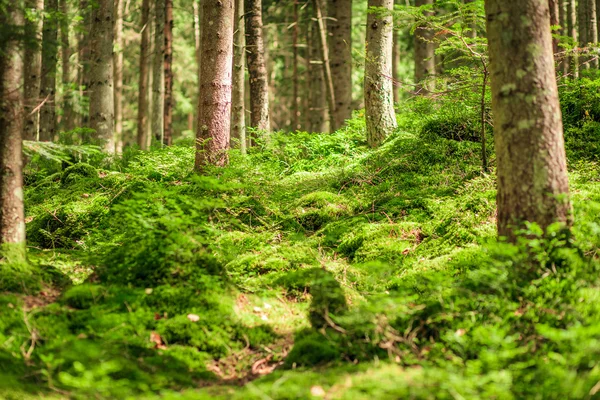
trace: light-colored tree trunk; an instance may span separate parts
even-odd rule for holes
[[[16,29],[0,38],[0,168],[1,172],[0,177],[0,242],[2,246],[2,257],[14,257],[20,260],[25,260],[25,223],[23,197],[23,178],[22,141],[24,117],[23,96],[22,88],[23,80],[23,56],[21,52],[22,43]],[[7,4],[7,8],[0,14],[0,23],[4,28],[9,27],[19,28],[24,25],[22,5],[18,0]]]
[[[578,47],[582,48],[587,47],[588,41],[587,32],[588,34],[587,22],[587,0],[579,0],[577,3],[577,16],[578,38]],[[579,69],[580,75],[584,70],[589,68],[589,57],[585,56],[579,56]]]
[[[114,0],[98,0],[92,15],[92,30],[90,35],[91,49],[90,84],[90,103],[89,108],[90,128],[95,131],[95,138],[102,141],[106,152],[111,154],[115,152],[114,127],[114,93],[113,70],[113,42]]]
[[[246,138],[245,115],[245,36],[244,5],[243,0],[235,0],[234,31],[234,40],[232,96],[231,138],[232,146],[236,146],[240,148],[242,154],[246,154]]]
[[[325,22],[323,13],[322,0],[313,0],[313,5],[314,3],[316,17],[319,29],[319,38],[321,54],[321,62],[322,60],[325,79],[325,84],[328,106],[329,111],[330,129],[332,133],[335,129],[336,103],[335,92],[329,56],[330,54],[326,36],[327,34],[327,27]]]
[[[202,27],[202,51],[203,59],[201,75],[201,97],[199,101],[198,120],[198,133],[196,143],[196,154],[195,167],[196,171],[202,171],[206,165],[225,166],[228,162],[228,153],[230,138],[233,50],[234,0],[205,0],[204,5]]]
[[[137,131],[137,142],[139,147],[143,150],[148,149],[148,144],[149,140],[148,135],[149,95],[149,80],[148,61],[150,54],[150,33],[151,31],[149,22],[150,4],[150,0],[143,0],[142,5],[141,32],[140,54],[139,67],[138,100]]]
[[[587,38],[591,48],[592,55],[590,58],[590,67],[597,69],[599,65],[597,52],[598,42],[597,8],[596,0],[587,0],[588,24]]]
[[[370,147],[377,147],[397,126],[393,100],[393,87],[392,82],[389,78],[392,74],[393,22],[391,15],[385,15],[380,12],[369,12],[367,20],[366,53],[364,86],[367,141]],[[393,0],[369,0],[368,7],[376,7],[388,10],[393,10]]]
[[[172,64],[173,64],[173,29],[174,25],[173,12],[173,0],[165,0],[165,7],[164,46],[165,46],[164,53],[164,81],[165,87],[164,92],[164,128],[163,145],[171,145],[173,134],[173,84],[174,80]]]
[[[300,30],[299,9],[298,0],[294,0],[293,7],[293,38],[292,42],[293,58],[292,65],[293,63],[292,71],[293,79],[292,110],[292,131],[301,130],[300,116],[301,118],[299,91],[299,71],[298,67],[299,63],[299,34]]]
[[[115,50],[113,55],[114,61],[114,98],[115,120],[116,153],[121,155],[123,148],[123,74],[124,62],[123,17],[125,0],[115,0],[115,19],[114,30]]]
[[[415,48],[415,82],[417,85],[417,93],[426,94],[434,89],[434,83],[430,80],[436,74],[435,65],[435,45],[433,39],[434,32],[424,24],[421,24],[416,27],[414,44]],[[416,6],[420,7],[433,4],[433,0],[416,0]],[[426,11],[425,15],[431,15],[431,11]]]
[[[77,81],[79,86],[79,95],[80,99],[89,98],[88,92],[89,86],[90,56],[90,44],[91,22],[91,13],[88,0],[80,0],[79,5],[79,11],[81,22],[79,27],[78,44],[78,58],[79,64]],[[79,109],[80,113],[78,120],[78,125],[88,127],[89,125],[89,115],[87,115],[87,110]]]
[[[40,91],[40,98],[44,103],[40,110],[40,124],[39,141],[52,141],[56,134],[56,79],[57,63],[58,41],[58,23],[57,18],[58,8],[58,4],[57,0],[46,0],[42,43],[42,71]]]
[[[330,50],[329,56],[332,78],[332,84],[334,89],[335,107],[333,114],[332,125],[331,129],[335,131],[342,127],[346,120],[350,119],[352,115],[352,5],[352,0],[330,0],[328,3],[328,14],[327,27],[329,31]]]
[[[250,89],[250,109],[251,115],[250,122],[250,126],[266,134],[270,131],[269,102],[268,82],[264,51],[262,13],[262,0],[245,0],[246,43],[247,66],[249,75]]]
[[[548,0],[548,4],[550,13],[550,22],[551,26],[557,26],[560,24],[559,17],[559,4],[560,0]],[[553,45],[553,53],[556,54],[560,51],[559,44],[559,40],[560,39],[553,37],[552,41]]]
[[[25,113],[24,132],[23,136],[24,140],[37,140],[39,128],[39,110],[35,111],[40,102],[40,92],[42,61],[42,29],[44,0],[26,0],[25,6],[31,13],[32,19],[25,19],[25,33],[30,39],[30,43],[25,46],[24,59],[24,105]]]
[[[307,31],[308,61],[307,71],[309,108],[308,111],[308,132],[323,132],[327,131],[327,106],[324,71],[321,56],[318,24],[314,21],[308,21],[309,26]]]
[[[394,102],[399,104],[401,95],[400,80],[400,71],[399,71],[401,60],[401,38],[398,31],[396,24],[393,33],[393,39],[392,70],[393,86]],[[395,4],[400,4],[401,0],[395,0]]]
[[[554,222],[568,222],[571,209],[568,197],[568,183],[561,114],[559,103],[552,48],[548,3],[537,0],[522,0],[515,2],[500,0],[487,0],[486,5],[487,27],[489,44],[492,103],[495,126],[494,132],[497,163],[498,188],[497,201],[498,212],[497,221],[499,235],[514,239],[514,228],[522,227],[525,221],[534,222],[544,229]],[[506,40],[506,32],[511,32],[511,40]]]
[[[164,64],[165,54],[165,39],[166,1],[160,0],[155,3],[155,45],[153,61],[153,73],[152,90],[153,96],[152,105],[153,109],[152,116],[152,133],[155,140],[160,143],[164,143],[164,120],[165,112],[164,108],[165,70]]]
[[[576,0],[567,0],[567,24],[568,36],[570,36],[574,43],[578,43],[577,17]],[[579,58],[577,53],[574,53],[569,59],[569,69],[574,78],[579,78]]]
[[[72,67],[72,50],[70,42],[70,25],[71,21],[69,5],[67,0],[60,0],[61,19],[60,30],[61,44],[63,99],[62,107],[63,109],[62,123],[61,123],[63,131],[72,131],[76,126],[76,120],[75,103],[76,99],[74,91],[76,78],[73,74],[74,70]]]

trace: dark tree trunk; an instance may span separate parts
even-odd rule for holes
[[[155,2],[155,45],[153,59],[153,68],[152,91],[153,95],[152,102],[152,123],[151,121],[152,134],[155,140],[160,143],[165,143],[164,127],[165,109],[164,111],[165,67],[165,33],[166,11],[166,2],[163,0]]]
[[[433,82],[427,80],[436,74],[435,66],[435,53],[434,55],[435,46],[433,42],[433,37],[434,33],[431,29],[427,28],[425,24],[420,24],[415,31],[415,82],[417,85],[417,93],[426,94],[433,90]],[[433,5],[433,0],[416,0],[416,6]],[[425,15],[430,15],[432,12],[426,12]]]
[[[45,13],[42,43],[42,71],[40,91],[40,98],[44,103],[40,110],[40,127],[39,140],[44,141],[52,141],[56,134],[56,79],[57,63],[58,41],[58,23],[57,19],[58,11],[58,4],[57,0],[46,0],[45,5]]]
[[[327,129],[327,112],[326,95],[324,71],[321,56],[319,36],[319,28],[317,23],[311,20],[307,31],[308,59],[307,71],[308,75],[308,99],[309,105],[308,114],[308,132],[325,132]]]
[[[144,150],[148,149],[149,139],[148,135],[149,129],[148,130],[149,101],[149,80],[148,61],[150,53],[150,28],[149,24],[150,4],[149,0],[143,0],[142,5],[141,34],[139,69],[138,100],[137,133],[137,142],[139,147]]]
[[[173,59],[173,28],[174,24],[173,15],[173,0],[166,0],[165,13],[165,18],[164,34],[165,44],[164,73],[165,86],[164,103],[164,132],[163,145],[171,145],[173,134],[172,121],[173,123],[173,71],[172,67]]]
[[[231,144],[240,148],[242,154],[246,153],[245,101],[245,36],[244,7],[243,0],[235,0],[234,31],[234,49],[232,93]]]
[[[25,32],[29,40],[25,47],[24,60],[24,73],[25,77],[24,86],[24,97],[25,111],[24,140],[37,140],[39,128],[39,110],[35,111],[40,102],[40,92],[42,61],[42,29],[44,0],[27,0],[25,4],[27,9],[31,10],[35,17],[34,20],[27,19],[25,22]]]
[[[352,114],[352,4],[352,0],[329,0],[327,25],[330,43],[329,48],[329,59],[331,68],[332,82],[334,90],[335,108],[333,115],[331,130],[335,131],[342,127],[346,120],[350,119]]]

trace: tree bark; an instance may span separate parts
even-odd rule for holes
[[[399,69],[401,61],[401,45],[400,40],[401,40],[396,24],[394,24],[393,39],[392,62],[392,70],[393,86],[394,102],[399,103],[401,94],[400,87],[400,73]],[[400,4],[400,0],[395,0],[395,4]]]
[[[299,91],[299,71],[298,67],[299,61],[299,29],[300,25],[299,16],[299,7],[298,0],[294,0],[293,7],[293,38],[292,42],[293,50],[293,69],[292,73],[293,75],[292,114],[292,131],[301,130],[300,116],[301,118]]]
[[[125,0],[115,0],[115,22],[114,26],[115,50],[113,55],[114,61],[114,99],[116,150],[116,154],[121,154],[123,149],[123,77],[124,57],[123,52],[124,48],[123,33],[123,17]]]
[[[196,143],[196,154],[195,167],[196,171],[202,171],[205,166],[210,165],[223,166],[228,163],[228,153],[230,138],[231,96],[232,90],[234,0],[205,0],[204,5],[202,27],[202,35],[203,39],[202,48],[203,59],[201,75],[201,97],[199,101],[198,120],[198,133]]]
[[[497,162],[498,188],[497,200],[498,214],[497,218],[498,234],[515,240],[514,228],[522,228],[525,221],[534,222],[544,229],[554,222],[568,223],[571,208],[568,199],[568,183],[561,114],[559,103],[553,56],[548,4],[537,0],[522,0],[518,2],[508,2],[504,0],[489,0],[485,3],[489,44],[492,99],[495,127],[494,133]]]
[[[26,0],[25,7],[32,12],[33,20],[25,19],[25,33],[29,40],[25,47],[24,58],[24,96],[25,118],[23,140],[37,140],[39,128],[39,110],[34,112],[40,102],[40,91],[42,64],[42,29],[44,0]]]
[[[392,75],[393,21],[392,16],[379,13],[369,12],[367,19],[365,74],[364,84],[366,125],[367,139],[369,146],[374,147],[378,146],[397,127],[393,101],[393,88],[392,81],[388,78]],[[393,10],[393,0],[368,0],[369,8],[376,7],[388,10]]]
[[[415,82],[417,85],[417,92],[426,94],[433,90],[434,86],[433,82],[427,80],[435,75],[435,46],[433,42],[433,36],[434,32],[430,29],[426,27],[426,24],[421,24],[416,27],[415,34]],[[433,0],[416,0],[416,6],[419,7],[433,4]],[[429,11],[424,13],[426,16],[432,14]]]
[[[590,67],[598,69],[599,64],[598,59],[598,55],[596,50],[598,46],[598,36],[597,13],[597,8],[596,0],[587,0],[588,23],[587,28],[588,26],[587,37],[589,44],[590,42],[592,55],[590,58]]]
[[[138,104],[137,127],[137,144],[143,150],[148,150],[148,125],[149,103],[149,77],[148,64],[150,45],[150,28],[149,24],[150,4],[149,0],[143,0],[142,5],[141,32],[140,57],[139,64]]]
[[[62,66],[63,101],[63,114],[61,126],[64,131],[70,131],[76,128],[76,120],[75,103],[76,99],[74,95],[75,85],[75,78],[73,74],[72,62],[71,57],[73,52],[71,48],[69,31],[70,27],[69,6],[67,0],[60,0],[61,20],[60,28],[61,42]]]
[[[4,257],[8,256],[17,257],[21,260],[25,260],[25,223],[23,197],[23,178],[22,141],[24,117],[23,94],[21,90],[23,78],[23,60],[21,52],[21,32],[17,32],[24,26],[24,19],[22,5],[18,0],[7,4],[7,8],[0,14],[0,23],[3,28],[10,27],[9,33],[0,39],[0,179],[0,241]]]
[[[173,130],[172,126],[173,118],[173,80],[174,80],[172,67],[173,61],[173,29],[174,25],[173,14],[173,0],[165,0],[165,9],[164,44],[165,48],[164,53],[164,81],[165,85],[164,102],[164,130],[163,145],[172,145]]]
[[[578,43],[577,21],[577,17],[576,0],[567,0],[567,24],[568,34],[574,42],[574,43]],[[572,74],[574,78],[579,78],[579,58],[576,52],[569,59],[569,67]]]
[[[560,0],[548,0],[550,15],[550,26],[556,26],[560,25],[559,16],[559,4]],[[559,51],[559,39],[553,36],[552,40],[553,46],[553,53],[556,55]],[[552,31],[554,33],[560,33]]]
[[[308,132],[321,132],[327,131],[327,106],[325,80],[323,65],[321,58],[319,35],[319,28],[316,21],[309,21],[309,26],[307,32],[308,58],[308,65],[307,67],[309,92],[307,96],[309,100],[308,121]]]
[[[244,5],[243,0],[235,0],[234,29],[233,79],[232,98],[231,136],[232,142],[232,146],[238,146],[242,154],[246,154],[245,106],[245,36]]]
[[[89,87],[90,57],[90,37],[92,21],[90,8],[88,0],[80,0],[79,5],[79,9],[81,21],[80,30],[78,37],[78,55],[79,63],[78,76],[79,94],[80,98],[89,97],[88,91]],[[89,126],[89,116],[86,111],[80,110],[78,122],[81,126]]]
[[[40,97],[44,104],[40,110],[40,126],[39,141],[52,141],[56,133],[56,78],[57,62],[58,40],[58,23],[57,19],[58,11],[58,4],[57,0],[46,0],[45,5],[45,12],[43,29],[42,50],[42,71],[40,91]]]
[[[588,31],[587,24],[587,0],[579,0],[577,3],[577,15],[578,37],[578,47],[583,48],[587,47],[588,41],[587,35]],[[584,70],[589,68],[588,57],[586,56],[579,56],[579,68],[580,74]]]
[[[335,131],[342,127],[346,120],[350,119],[352,115],[352,5],[352,0],[330,0],[328,10],[329,18],[327,22],[327,27],[329,31],[330,46],[330,50],[329,54],[332,78],[332,84],[334,89],[335,107],[333,114],[331,130]]]
[[[248,68],[250,87],[250,107],[251,113],[250,126],[266,134],[270,131],[269,103],[268,90],[268,81],[264,53],[262,13],[262,0],[245,0],[246,43],[247,68]]]
[[[115,152],[114,127],[114,93],[113,70],[113,32],[114,10],[114,0],[98,0],[92,14],[91,49],[90,88],[90,103],[89,108],[90,128],[95,130],[95,138],[103,142],[104,150],[111,154]]]
[[[316,14],[316,17],[319,29],[319,36],[321,55],[325,79],[325,84],[328,106],[329,112],[330,128],[330,132],[334,132],[335,128],[334,120],[336,113],[336,103],[335,92],[332,75],[329,57],[330,53],[326,37],[327,33],[327,29],[322,12],[321,1],[323,0],[313,0]]]
[[[166,11],[166,0],[160,0],[155,3],[155,45],[153,61],[153,71],[152,90],[153,96],[152,105],[153,109],[152,114],[152,133],[155,140],[160,143],[165,143],[164,126],[165,111],[164,107],[165,101],[164,93],[165,87],[165,33]]]

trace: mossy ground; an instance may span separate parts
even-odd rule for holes
[[[72,285],[61,285],[60,294],[47,283],[24,294],[0,294],[0,398],[37,398],[290,399],[503,398],[592,398],[598,393],[600,315],[596,258],[600,244],[600,181],[596,159],[583,151],[580,135],[569,153],[575,222],[573,238],[557,228],[544,238],[531,226],[527,241],[515,246],[495,242],[495,175],[480,173],[480,143],[435,137],[430,131],[433,125],[418,117],[424,104],[399,114],[400,129],[377,151],[366,148],[363,119],[359,113],[343,130],[330,135],[276,134],[268,145],[254,149],[246,158],[232,151],[230,167],[210,170],[204,177],[192,174],[193,148],[186,145],[127,155],[121,160],[93,160],[64,169],[48,163],[30,166],[26,195],[30,261],[39,271],[57,270],[71,278]],[[431,105],[430,113],[441,115],[442,106]],[[425,125],[428,135],[418,134]]]

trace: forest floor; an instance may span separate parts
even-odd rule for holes
[[[28,169],[26,198],[30,260],[47,283],[36,288],[33,277],[15,266],[10,278],[4,265],[2,286],[27,292],[0,294],[0,398],[272,399],[523,398],[593,398],[600,390],[600,310],[597,254],[600,247],[600,169],[595,160],[570,150],[570,174],[575,224],[572,236],[556,227],[544,238],[534,225],[517,246],[495,240],[495,175],[481,173],[479,143],[433,137],[426,131],[437,123],[417,118],[422,109],[399,114],[400,130],[376,151],[365,147],[363,118],[359,115],[336,134],[278,134],[245,157],[232,151],[230,167],[208,170],[202,177],[191,173],[194,155],[190,140],[167,149],[127,153],[121,160],[109,161],[95,154],[63,170],[58,163],[34,157]]]

